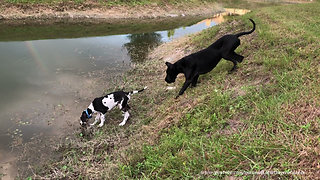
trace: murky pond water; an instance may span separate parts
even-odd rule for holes
[[[70,125],[78,126],[78,117],[82,109],[86,107],[91,98],[104,94],[107,85],[104,81],[110,80],[129,69],[132,62],[139,63],[143,62],[149,50],[163,42],[169,41],[187,34],[194,33],[215,25],[223,20],[223,16],[203,20],[202,17],[173,19],[154,22],[147,21],[138,23],[134,22],[123,24],[96,24],[58,23],[47,25],[32,24],[20,25],[14,25],[0,24],[0,52],[1,56],[0,75],[0,92],[1,96],[0,107],[0,170],[10,174],[9,169],[1,169],[6,167],[6,163],[11,160],[12,148],[32,140],[36,136],[53,136],[63,132],[63,127]]]

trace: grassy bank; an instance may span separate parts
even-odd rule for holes
[[[189,2],[193,3],[208,2],[214,2],[217,0],[208,0],[204,1],[196,0],[95,0],[97,1],[93,0],[5,0],[5,2],[12,3],[21,3],[40,4],[52,4],[64,2],[75,3],[91,3],[91,2],[104,4],[107,5],[128,5],[132,6],[139,5],[148,5],[152,4],[155,5],[174,4],[179,4]]]
[[[0,0],[0,16],[1,22],[5,25],[13,25],[26,23],[29,24],[53,24],[57,22],[67,22],[71,23],[82,22],[92,23],[105,22],[111,22],[116,23],[125,19],[134,19],[157,18],[166,17],[211,15],[224,10],[223,7],[228,7],[252,9],[256,9],[257,7],[261,7],[285,3],[304,2],[308,0],[284,0],[276,1],[272,0],[260,1],[250,0],[246,1],[240,0],[233,1],[227,0],[207,0],[203,1],[197,0],[180,0],[176,1],[170,0],[135,0],[133,1],[115,0],[50,0]]]
[[[119,112],[113,112],[107,116],[108,122],[103,128],[93,129],[90,137],[75,137],[56,147],[61,154],[59,159],[33,171],[33,178],[61,178],[66,177],[70,179],[133,178],[204,178],[209,177],[219,179],[229,177],[259,178],[304,179],[319,177],[320,149],[319,125],[320,121],[320,66],[319,62],[320,46],[319,15],[320,1],[309,4],[289,5],[256,9],[252,13],[231,19],[226,22],[197,34],[161,46],[155,50],[146,63],[138,65],[121,79],[114,80],[114,88],[106,90],[108,92],[120,88],[119,84],[127,89],[133,89],[149,85],[149,90],[132,98],[131,119],[125,127],[118,127],[121,117]],[[236,72],[228,75],[228,70],[232,68],[232,63],[222,60],[213,71],[200,77],[198,87],[187,90],[183,96],[176,100],[174,98],[185,79],[181,76],[175,85],[178,89],[168,92],[164,80],[165,61],[174,61],[190,53],[206,47],[224,34],[250,29],[251,25],[247,18],[254,19],[258,27],[253,34],[241,38],[241,45],[237,51],[246,57]],[[257,175],[247,174],[223,174],[213,175],[215,171],[257,172],[262,171],[277,171],[288,174]],[[289,174],[294,171],[301,174]]]
[[[123,167],[125,175],[132,177],[169,177],[173,178],[184,177],[202,177],[201,171],[258,171],[262,170],[277,171],[304,171],[309,176],[313,176],[318,169],[319,157],[319,59],[319,18],[316,12],[319,7],[319,3],[313,4],[265,8],[217,27],[190,38],[190,45],[199,48],[206,47],[218,37],[226,32],[243,29],[242,22],[246,22],[249,17],[255,19],[258,25],[257,33],[242,42],[242,46],[239,51],[247,57],[236,73],[228,75],[227,70],[232,66],[227,62],[223,62],[214,70],[200,79],[201,83],[197,88],[189,90],[188,94],[176,101],[172,100],[176,92],[160,107],[152,122],[157,124],[166,123],[172,127],[169,129],[165,128],[154,146],[144,146],[139,160],[132,160]],[[299,10],[300,14],[296,16],[291,15]],[[303,21],[307,16],[309,21]]]
[[[15,5],[47,5],[55,7],[55,5],[59,5],[61,10],[66,10],[63,6],[69,7],[71,9],[75,8],[76,9],[83,9],[83,10],[92,8],[97,7],[117,7],[122,6],[135,7],[137,6],[148,7],[152,6],[157,7],[163,7],[167,6],[170,8],[179,6],[183,7],[188,6],[192,7],[202,5],[204,4],[211,5],[214,3],[219,4],[223,6],[231,6],[235,8],[244,8],[251,9],[256,7],[267,6],[272,4],[287,3],[307,2],[309,0],[273,0],[259,1],[250,0],[246,1],[240,0],[196,0],[1,0],[0,4],[3,3]]]
[[[238,17],[223,24],[205,31],[197,35],[189,37],[181,48],[189,47],[193,51],[205,47],[222,35],[229,32],[237,32],[242,29],[249,29],[248,17],[254,19],[257,24],[257,31],[252,35],[242,38],[242,44],[238,51],[246,57],[236,73],[226,74],[233,64],[223,61],[210,73],[200,77],[200,85],[196,88],[187,90],[186,94],[177,100],[172,99],[177,92],[166,93],[170,96],[157,108],[157,112],[151,118],[151,129],[157,132],[153,136],[158,136],[153,145],[146,144],[136,153],[129,153],[130,160],[122,165],[122,176],[134,178],[198,178],[211,177],[220,178],[238,176],[234,174],[212,174],[216,171],[245,171],[249,172],[266,171],[275,171],[288,172],[301,171],[302,174],[270,175],[238,175],[244,177],[301,178],[305,179],[318,177],[319,173],[320,156],[319,152],[320,94],[319,76],[320,68],[319,60],[320,47],[319,14],[320,3],[307,4],[262,8],[242,17]],[[183,79],[176,86],[181,87]],[[163,58],[168,59],[165,54]]]
[[[79,23],[96,24],[100,22],[115,23],[121,23],[125,20],[137,19],[175,17],[212,15],[223,10],[220,5],[213,0],[201,1],[196,0],[192,1],[151,1],[147,0],[143,1],[119,1],[115,0],[111,1],[101,1],[91,0],[85,1],[61,0],[2,0],[0,3],[0,16],[1,24],[7,25],[34,24],[39,25],[54,24],[58,22],[69,23]]]

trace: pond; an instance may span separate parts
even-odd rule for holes
[[[202,17],[185,17],[165,19],[135,21],[123,23],[89,23],[59,22],[48,24],[38,24],[28,23],[20,25],[0,23],[0,52],[1,56],[0,77],[0,92],[1,96],[0,107],[0,168],[0,174],[3,170],[8,174],[14,174],[14,170],[10,169],[8,163],[12,162],[15,157],[14,147],[33,140],[36,137],[56,136],[64,132],[66,126],[79,126],[79,117],[81,112],[88,104],[93,97],[103,95],[107,85],[112,85],[114,78],[128,70],[131,63],[143,63],[149,51],[160,44],[183,36],[187,34],[198,32],[223,21],[223,16],[218,15],[213,18],[206,19]]]

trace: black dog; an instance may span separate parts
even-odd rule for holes
[[[97,115],[94,122],[90,125],[92,126],[96,124],[99,120],[100,119],[101,121],[99,125],[100,128],[104,125],[106,112],[111,110],[116,106],[118,105],[119,109],[123,112],[124,119],[123,120],[119,125],[120,126],[126,125],[125,124],[129,117],[129,112],[128,112],[130,108],[128,104],[131,95],[134,94],[141,92],[146,89],[148,87],[144,87],[143,89],[135,91],[128,92],[120,91],[113,92],[106,95],[106,96],[95,98],[92,102],[88,107],[88,108],[83,111],[80,118],[80,125],[82,126],[86,126],[87,124],[88,119],[92,118],[93,113],[97,113]]]
[[[241,63],[244,57],[234,52],[234,51],[240,44],[239,37],[245,35],[252,33],[255,29],[255,23],[251,18],[250,20],[253,24],[253,30],[246,32],[241,32],[237,34],[231,35],[233,34],[223,36],[207,48],[200,51],[184,57],[173,64],[166,62],[167,68],[165,81],[168,83],[173,83],[179,73],[183,73],[186,79],[184,84],[180,91],[178,96],[183,94],[186,89],[192,84],[193,87],[195,87],[200,74],[204,74],[210,72],[219,62],[223,58],[227,60],[232,61],[234,65],[230,72],[235,70],[237,66],[237,62]]]

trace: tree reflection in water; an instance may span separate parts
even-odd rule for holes
[[[157,46],[161,43],[161,36],[159,33],[151,32],[153,33],[149,33],[133,34],[127,36],[127,37],[130,41],[130,42],[123,45],[127,50],[129,55],[131,58],[131,62],[143,62],[146,58],[147,55],[149,51]]]

